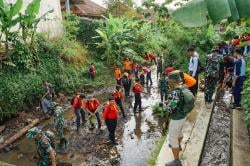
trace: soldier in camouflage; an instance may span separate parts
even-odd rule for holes
[[[46,134],[36,127],[32,128],[33,129],[28,130],[28,132],[26,136],[29,138],[31,138],[35,139],[35,142],[37,146],[37,152],[39,156],[39,158],[37,162],[37,166],[56,166],[55,152],[52,146],[51,145],[50,140],[46,135]]]
[[[222,60],[222,58],[219,54],[219,50],[217,49],[213,49],[212,52],[212,54],[207,56],[206,70],[205,75],[205,101],[207,106],[212,103],[212,97],[215,90],[216,86],[217,83],[219,78],[219,74],[220,64]]]
[[[165,102],[163,101],[167,100],[168,94],[168,89],[169,91],[168,87],[168,83],[167,79],[165,75],[165,74],[166,73],[162,74],[161,79],[160,78],[158,86],[159,88],[161,98],[161,102]]]
[[[159,77],[158,76],[162,76],[161,75],[163,71],[163,66],[162,57],[159,57],[157,61],[157,76],[157,80]]]
[[[183,102],[181,87],[183,87],[180,85],[181,81],[180,72],[178,71],[174,71],[169,74],[168,79],[169,87],[172,91],[170,95],[169,93],[168,99],[168,103],[164,109],[168,112],[170,116],[169,131],[169,145],[172,150],[173,156],[174,156],[174,160],[166,164],[166,166],[181,166],[182,164],[179,157],[179,153],[182,149],[180,145],[183,137],[182,130],[184,123],[186,119],[186,113],[182,110]]]
[[[62,107],[60,107],[57,103],[53,102],[52,105],[52,110],[54,113],[53,118],[54,116],[54,128],[56,132],[56,135],[60,138],[60,142],[59,147],[63,148],[65,150],[67,145],[67,141],[65,137],[63,132],[64,122],[63,111]]]

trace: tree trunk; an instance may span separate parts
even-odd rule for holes
[[[13,143],[23,136],[27,131],[38,124],[47,119],[48,118],[44,117],[40,119],[34,119],[30,124],[26,126],[15,134],[15,135],[6,140],[3,144],[0,144],[0,150],[1,150]]]

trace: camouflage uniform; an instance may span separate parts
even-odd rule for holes
[[[216,85],[218,81],[219,77],[220,61],[221,63],[222,59],[220,56],[216,55],[210,55],[208,56],[207,57],[207,62],[205,76],[205,102],[211,103],[212,101],[212,97],[215,90]]]
[[[64,122],[63,111],[62,107],[58,106],[56,106],[54,112],[54,128],[56,132],[56,134],[60,139],[60,146],[64,146],[62,145],[66,146],[67,141],[66,140],[63,133],[63,128]]]
[[[64,137],[63,132],[63,122],[64,124],[63,112],[62,107],[57,106],[55,109],[54,114],[54,126],[56,133],[57,136],[61,138]]]
[[[161,97],[161,101],[162,103],[165,96],[165,100],[167,100],[168,94],[168,90],[169,90],[168,86],[168,82],[167,78],[163,77],[159,80],[159,88]]]
[[[161,76],[163,68],[162,61],[161,59],[160,59],[157,64],[157,79],[159,75]]]
[[[37,146],[37,150],[39,157],[39,159],[37,163],[37,166],[49,166],[51,165],[50,152],[53,149],[50,143],[50,141],[48,137],[43,133],[42,133],[41,137],[37,140],[36,141]]]

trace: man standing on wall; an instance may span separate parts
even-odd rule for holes
[[[196,95],[198,90],[198,82],[199,66],[199,56],[195,50],[194,47],[190,47],[188,50],[188,55],[190,56],[189,67],[189,75],[195,78],[196,79],[196,83],[194,87],[191,90],[194,95]]]

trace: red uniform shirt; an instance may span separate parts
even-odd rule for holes
[[[150,72],[151,71],[150,68],[143,66],[145,67],[142,67],[143,72],[146,73]]]
[[[92,64],[89,69],[89,71],[91,74],[95,74],[96,72],[96,70],[94,66]]]
[[[165,70],[165,74],[169,74],[170,73],[174,70],[173,67],[167,67]]]
[[[75,109],[78,109],[82,107],[82,102],[79,96],[77,96],[74,100],[72,107]]]
[[[140,64],[136,63],[134,65],[134,70],[137,71],[139,70],[139,65]]]
[[[143,89],[141,84],[137,83],[136,82],[133,88],[133,92],[136,94],[141,93]]]
[[[98,99],[94,98],[91,99],[87,101],[86,100],[85,107],[86,109],[90,111],[95,111],[100,105],[100,103]]]
[[[122,91],[115,90],[112,95],[116,101],[117,100],[124,98],[123,97]]]
[[[118,108],[116,104],[114,103],[110,103],[106,105],[103,112],[103,116],[102,114],[104,120],[106,119],[117,120],[118,118]]]

